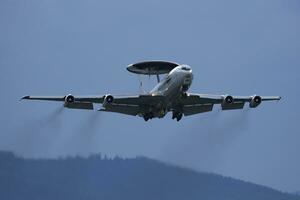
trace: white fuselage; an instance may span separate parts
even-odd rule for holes
[[[193,79],[192,68],[186,65],[180,65],[172,70],[165,78],[150,91],[150,94],[155,95],[161,95],[167,97],[167,99],[171,100],[181,95],[186,92],[190,87],[192,83]]]
[[[186,93],[190,87],[192,83],[193,79],[192,69],[189,66],[185,65],[180,65],[172,70],[168,75],[151,90],[149,94],[155,96],[157,95],[165,97],[163,102],[161,102],[147,112],[151,112],[154,116],[155,117],[160,117],[158,118],[164,117],[167,112],[171,111],[171,110],[176,102],[178,102]]]

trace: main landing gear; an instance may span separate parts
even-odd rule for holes
[[[172,119],[177,119],[175,120],[180,121],[182,119],[183,115],[181,112],[175,112],[174,110],[172,117]]]
[[[180,121],[182,119],[183,115],[183,113],[177,111],[173,111],[172,119],[177,119],[175,120]],[[152,113],[145,113],[143,117],[145,121],[149,121],[149,120],[154,118],[154,114]]]

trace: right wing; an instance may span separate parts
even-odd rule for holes
[[[258,106],[261,102],[266,101],[272,101],[277,100],[277,101],[281,99],[281,97],[277,96],[239,96],[221,95],[199,94],[188,94],[185,98],[181,98],[181,100],[177,103],[182,106],[182,111],[186,116],[200,113],[212,111],[215,104],[220,104],[222,108],[222,110],[226,110],[243,109],[244,105],[248,102],[251,108],[254,108]],[[228,102],[226,101],[229,100]]]

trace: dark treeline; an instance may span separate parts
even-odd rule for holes
[[[160,162],[145,158],[127,159],[116,158],[112,159],[103,158],[100,156],[91,156],[88,158],[79,158],[81,157],[58,159],[24,159],[7,152],[0,152],[0,199],[7,200],[18,200],[22,199],[29,200],[97,200],[101,199],[110,200],[161,200],[184,200],[182,199],[197,200],[202,199],[211,200],[299,200],[299,197],[284,193],[265,187],[213,174],[196,172],[191,170],[181,168],[167,165]]]

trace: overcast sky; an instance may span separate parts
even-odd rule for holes
[[[112,156],[119,155],[125,157],[146,156],[201,171],[213,172],[264,185],[285,191],[293,191],[300,190],[300,133],[299,129],[300,69],[300,2],[296,0],[253,0],[249,1],[229,0],[184,1],[172,0],[135,0],[131,1],[65,0],[0,0],[0,89],[1,93],[0,132],[0,150],[8,150],[27,157],[52,157],[80,155],[86,156],[92,153],[102,153]],[[139,92],[138,77],[126,71],[126,65],[134,62],[153,59],[167,60],[190,65],[194,73],[194,82],[191,92],[240,95],[281,95],[284,99],[280,102],[265,103],[258,108],[223,112],[217,107],[210,113],[185,118],[179,123],[172,120],[170,115],[160,121],[156,119],[146,123],[143,119],[122,115],[94,111],[66,110],[58,103],[18,101],[22,95],[64,95],[69,93],[85,95],[94,94],[135,94]],[[150,89],[155,79],[144,78],[145,87]]]

